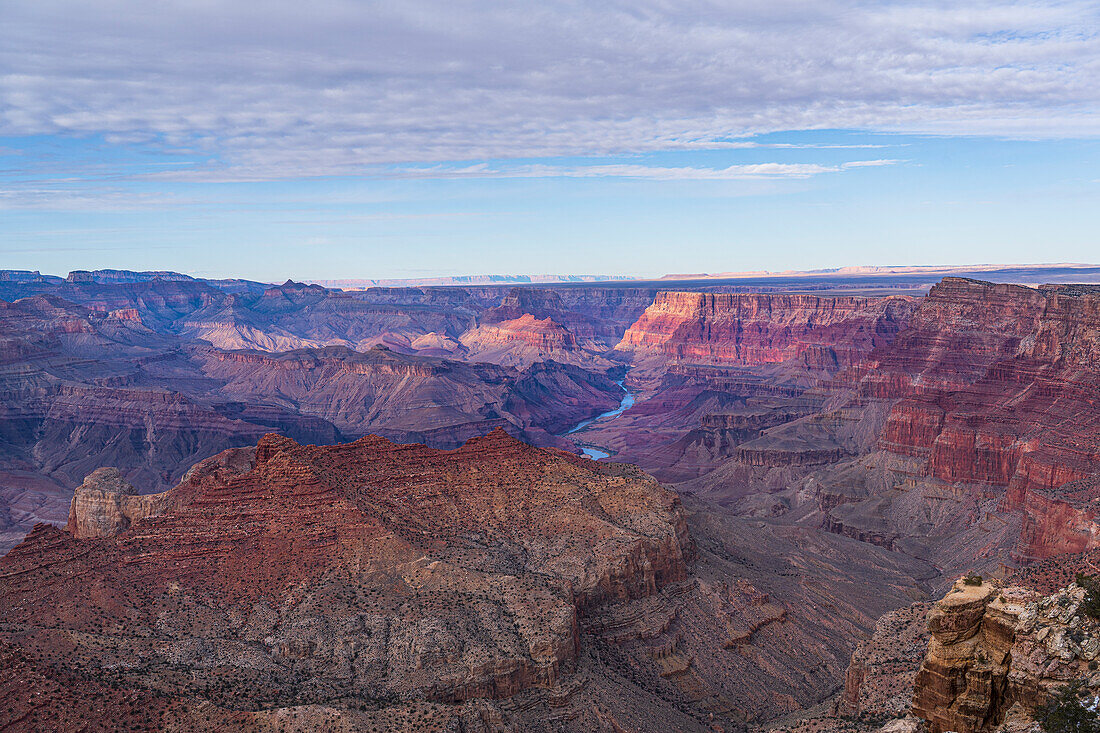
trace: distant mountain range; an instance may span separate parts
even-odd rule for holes
[[[1047,263],[1043,264],[994,264],[911,266],[855,266],[799,271],[735,271],[716,273],[674,273],[651,279],[627,275],[475,275],[414,278],[360,278],[309,280],[303,282],[330,289],[356,291],[380,287],[484,287],[535,284],[545,285],[614,282],[686,282],[703,281],[719,285],[724,281],[737,287],[756,286],[766,290],[774,287],[802,287],[798,281],[820,282],[827,279],[833,287],[868,287],[885,278],[895,287],[904,286],[926,289],[942,277],[968,277],[1031,285],[1058,282],[1100,282],[1100,265],[1077,263]],[[157,280],[168,282],[202,282],[225,292],[261,292],[275,283],[236,278],[206,279],[171,271],[135,271],[118,269],[73,270],[64,277],[28,270],[0,270],[0,283],[54,285],[62,283],[111,285],[141,283]]]
[[[403,279],[357,279],[311,280],[307,282],[330,288],[337,288],[345,290],[359,290],[373,287],[418,286],[464,286],[501,285],[535,283],[545,284],[556,283],[573,283],[640,280],[634,276],[616,275],[470,275]]]
[[[875,276],[903,276],[907,275],[945,277],[985,273],[1008,273],[1017,272],[1025,276],[1033,272],[1049,273],[1053,272],[1072,271],[1076,274],[1100,272],[1100,265],[1077,263],[1045,263],[1040,264],[1006,264],[867,266],[850,266],[828,269],[773,271],[745,271],[714,273],[684,273],[668,274],[661,277],[661,281],[724,280],[841,276],[848,277]]]

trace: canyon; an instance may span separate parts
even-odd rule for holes
[[[282,285],[100,270],[57,278],[9,273],[0,277],[0,523],[3,619],[0,652],[8,661],[0,687],[37,691],[58,704],[140,717],[138,728],[347,729],[522,730],[869,730],[914,711],[938,730],[982,731],[1048,695],[1052,682],[1012,695],[965,723],[956,680],[982,677],[972,663],[948,673],[943,648],[981,637],[987,659],[1009,648],[989,635],[944,637],[955,599],[976,597],[973,618],[1022,613],[1091,568],[1100,552],[1100,286],[1059,282],[1028,287],[949,275],[915,292],[912,273],[875,273],[860,289],[849,274],[806,287],[728,280],[374,287],[345,291],[288,281]],[[954,580],[970,570],[996,580],[975,590]],[[18,704],[27,721],[49,709]]]

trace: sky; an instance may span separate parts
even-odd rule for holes
[[[0,267],[58,273],[92,268],[168,269],[206,277],[237,276],[262,280],[424,277],[471,274],[660,274],[824,268],[849,265],[1100,262],[1100,2],[847,2],[614,0],[557,2],[311,0],[303,2],[1,0],[0,5]]]

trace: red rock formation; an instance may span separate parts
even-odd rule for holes
[[[917,304],[909,297],[867,298],[798,295],[661,292],[615,348],[617,353],[633,362],[627,381],[640,397],[629,418],[585,431],[585,440],[614,454],[617,460],[633,460],[665,480],[689,480],[715,469],[725,461],[744,460],[745,468],[834,462],[847,453],[832,442],[821,445],[741,446],[760,437],[703,424],[706,414],[771,413],[783,417],[772,420],[769,428],[820,410],[827,395],[819,389],[823,381],[892,340]]]
[[[38,520],[65,521],[64,504],[82,478],[104,463],[115,465],[140,492],[159,491],[175,483],[188,465],[228,447],[252,444],[263,434],[277,429],[305,443],[331,444],[348,438],[374,431],[398,439],[451,447],[500,426],[535,443],[570,446],[554,436],[582,419],[617,406],[622,391],[609,377],[564,364],[538,363],[521,371],[433,358],[418,358],[380,349],[363,354],[346,349],[306,350],[279,356],[261,352],[235,353],[192,344],[147,325],[163,327],[164,311],[137,306],[110,311],[89,309],[49,294],[0,305],[0,449],[0,551],[5,551]],[[292,284],[260,294],[210,295],[238,306],[259,299],[285,323],[308,311],[335,328],[356,312],[386,309],[403,319],[419,308],[390,304],[375,305]],[[123,302],[141,282],[109,286],[80,282],[65,287],[95,287]],[[428,353],[446,342],[443,338],[421,344]]]
[[[463,334],[459,341],[468,351],[468,358],[477,361],[485,361],[510,366],[526,367],[533,363],[550,359],[562,362],[578,361],[584,363],[597,361],[592,357],[575,358],[578,347],[574,334],[548,317],[539,320],[528,312],[515,319],[500,321],[482,325]],[[611,366],[606,361],[603,366]]]
[[[1022,556],[1043,557],[1095,547],[1097,529],[1088,503],[1092,497],[1078,494],[1074,502],[1058,496],[1061,485],[1100,476],[1100,368],[1096,357],[1100,342],[1100,291],[1094,287],[1053,286],[1034,289],[949,278],[932,290],[911,320],[911,325],[889,348],[878,350],[859,369],[858,392],[869,398],[898,399],[889,416],[881,444],[888,452],[922,459],[921,473],[940,482],[994,487],[1004,493],[1003,509],[1024,512],[1028,523],[1019,548]]]
[[[917,301],[907,297],[873,298],[839,297],[833,298],[804,295],[720,294],[677,292],[661,292],[639,320],[628,329],[617,349],[638,352],[656,352],[677,360],[699,364],[754,365],[797,360],[812,368],[835,369],[851,365],[876,346],[886,344],[903,328]]]
[[[499,431],[450,453],[371,438],[340,446],[313,448],[270,434],[255,448],[255,460],[244,463],[232,452],[198,465],[178,487],[128,513],[127,522],[105,521],[104,505],[77,494],[70,529],[79,539],[42,524],[0,562],[0,611],[5,619],[3,638],[59,662],[70,671],[89,673],[102,666],[117,670],[126,684],[256,707],[261,701],[394,696],[450,703],[503,698],[556,685],[577,662],[580,617],[613,604],[652,597],[668,585],[686,580],[691,547],[677,497],[634,469],[618,469],[524,445]],[[175,674],[180,666],[205,672],[187,682]],[[98,498],[119,486],[100,475]],[[228,688],[208,685],[224,674],[235,680]],[[130,643],[112,632],[124,624],[129,639],[148,639]],[[303,674],[312,680],[309,692],[298,687]]]
[[[880,613],[914,592],[905,559],[875,548],[852,557],[850,540],[793,528],[766,528],[695,506],[691,513],[708,548],[696,560],[678,499],[632,467],[603,464],[518,443],[499,432],[451,452],[395,445],[377,437],[322,449],[267,435],[255,449],[236,449],[197,464],[177,487],[162,495],[134,497],[111,471],[93,475],[73,503],[68,533],[41,524],[0,563],[0,636],[33,668],[12,682],[39,689],[32,672],[49,661],[53,673],[86,679],[66,702],[99,721],[83,691],[102,684],[138,700],[152,689],[170,706],[144,728],[212,729],[286,723],[296,714],[316,726],[398,730],[413,712],[426,724],[482,731],[485,720],[529,730],[551,713],[559,729],[714,730],[816,704],[844,664],[855,637]],[[871,578],[885,579],[887,590],[872,588]]]

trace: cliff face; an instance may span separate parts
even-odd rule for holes
[[[213,730],[299,721],[302,730],[325,728],[405,730],[414,724],[437,730],[741,730],[747,722],[816,704],[842,667],[851,643],[881,613],[917,591],[909,579],[918,567],[877,548],[854,554],[852,541],[823,534],[810,543],[800,528],[767,528],[698,506],[685,513],[677,497],[636,469],[530,447],[498,432],[447,452],[371,438],[319,449],[269,434],[254,448],[233,449],[195,465],[175,488],[163,494],[137,498],[113,471],[96,472],[74,499],[68,533],[41,524],[0,562],[0,660],[0,689],[19,690],[14,706],[0,710],[0,725],[27,716],[63,718],[73,706],[92,724],[102,723],[100,710],[130,709],[150,697],[163,701],[137,729]],[[688,536],[689,515],[703,539],[701,551]],[[886,589],[870,589],[872,578],[885,579]]]
[[[596,425],[584,432],[584,439],[611,452],[617,460],[634,461],[665,481],[685,481],[705,474],[732,460],[743,461],[746,469],[794,465],[820,465],[845,455],[832,441],[816,446],[797,440],[773,451],[762,445],[745,446],[765,430],[819,411],[828,395],[822,388],[839,371],[893,340],[917,302],[908,297],[864,298],[798,295],[661,292],[616,346],[617,358],[631,360],[627,383],[638,395],[638,403],[627,415],[606,426]],[[753,413],[760,428],[727,428]]]
[[[153,497],[138,497],[136,489],[122,478],[117,468],[100,468],[88,476],[80,487],[75,491],[66,528],[74,537],[83,538],[109,537],[127,529],[134,520],[153,514],[156,510],[145,505],[151,503]]]
[[[143,494],[172,486],[189,464],[230,447],[254,444],[265,432],[280,431],[304,443],[330,444],[368,433],[451,448],[500,426],[536,444],[570,445],[554,436],[581,420],[618,406],[622,390],[600,370],[556,362],[521,363],[522,369],[443,358],[466,350],[446,333],[463,333],[480,304],[467,293],[423,291],[373,294],[368,300],[292,283],[258,292],[225,293],[199,281],[167,281],[156,294],[147,291],[154,283],[140,281],[108,285],[88,281],[55,286],[90,300],[92,309],[47,293],[0,305],[0,521],[0,552],[5,552],[39,520],[64,524],[68,500],[83,478],[102,465],[112,465]],[[387,333],[420,334],[399,349],[300,348],[287,352],[229,350],[189,341],[172,330],[180,325],[177,308],[200,321],[220,312],[253,336],[221,343],[238,347],[261,338],[263,348],[282,349],[317,340],[371,340]],[[578,352],[567,338],[546,353],[571,357]],[[512,345],[528,349],[523,339],[543,338],[518,328]],[[550,325],[543,336],[548,343],[563,332]]]
[[[755,365],[796,360],[812,368],[833,370],[850,365],[872,349],[889,342],[904,326],[916,302],[906,297],[874,298],[839,297],[833,298],[804,295],[724,294],[661,292],[637,322],[629,328],[616,348],[625,351],[659,353],[669,358],[698,364]]]
[[[913,713],[926,721],[933,733],[990,731],[1007,720],[1026,725],[1030,710],[1066,682],[1084,680],[1092,694],[1100,693],[1100,675],[1092,669],[1100,652],[1100,625],[1084,613],[1080,605],[1086,591],[1074,585],[1047,597],[1020,587],[999,588],[989,583],[969,587],[960,580],[929,615],[930,645],[914,684]]]
[[[844,687],[834,706],[834,714],[842,716],[866,716],[903,718],[909,714],[912,703],[914,681],[929,643],[928,616],[933,604],[921,602],[890,612],[879,619],[871,636],[860,643],[853,653],[844,678]]]
[[[940,482],[997,489],[1005,511],[1023,511],[1029,524],[1018,551],[1029,558],[1094,548],[1098,529],[1088,493],[1060,488],[1094,480],[1100,469],[1100,366],[1096,356],[1100,339],[1100,290],[1087,286],[1030,288],[948,279],[934,288],[911,319],[911,326],[888,349],[878,350],[859,369],[858,392],[866,398],[895,399],[880,445],[890,453],[919,459],[922,474]]]
[[[612,287],[589,286],[585,287],[561,287],[552,289],[527,287],[514,288],[494,307],[484,312],[480,320],[484,325],[517,319],[528,313],[539,320],[550,318],[574,334],[582,346],[601,352],[610,348],[621,340],[626,329],[652,304],[657,290],[649,288]]]

